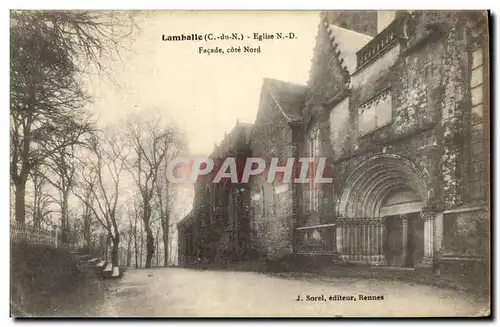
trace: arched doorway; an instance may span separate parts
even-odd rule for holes
[[[424,243],[429,240],[424,240],[424,223],[420,214],[425,207],[428,199],[428,193],[427,176],[410,161],[397,155],[381,154],[372,157],[363,162],[354,169],[346,179],[337,204],[337,251],[345,261],[371,264],[413,267],[423,256]],[[426,238],[432,237],[429,233]]]
[[[383,252],[388,265],[406,267],[413,267],[424,257],[424,222],[420,217],[420,213],[423,208],[423,203],[417,194],[408,188],[396,189],[385,198],[380,208],[380,216],[383,220],[386,235],[383,246],[384,250]]]

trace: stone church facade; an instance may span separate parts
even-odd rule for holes
[[[196,263],[223,263],[247,259],[250,252],[249,198],[248,183],[232,183],[224,178],[220,183],[212,183],[216,173],[215,168],[213,172],[199,179],[195,184],[195,193],[192,211],[182,220],[177,224],[178,234],[178,260],[180,265],[184,266]],[[241,166],[250,154],[249,141],[252,125],[237,123],[233,129],[220,143],[209,156],[214,162],[214,167],[220,167],[225,158],[231,157],[235,159],[239,171],[241,171]]]
[[[248,208],[238,219],[246,222],[247,241],[245,250],[267,259],[291,255],[322,257],[332,264],[342,262],[357,264],[420,268],[443,272],[467,271],[473,273],[486,270],[489,254],[490,147],[489,60],[488,23],[486,13],[446,11],[350,12],[322,12],[308,85],[303,87],[275,80],[264,80],[259,111],[247,144],[249,156],[277,156],[283,160],[292,157],[326,157],[333,184],[267,184],[255,177],[244,189],[248,195],[243,206]]]

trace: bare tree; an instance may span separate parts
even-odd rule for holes
[[[30,213],[33,218],[33,224],[34,228],[40,228],[47,218],[48,218],[49,214],[53,212],[50,207],[53,201],[50,194],[46,190],[46,184],[47,184],[45,167],[43,165],[39,165],[30,172],[30,179],[33,185],[32,190],[32,203],[26,206]]]
[[[126,266],[129,267],[131,266],[132,252],[132,242],[134,238],[134,217],[135,217],[133,209],[129,207],[127,211],[127,219],[128,217],[127,226],[122,231],[122,236],[126,243]]]
[[[93,219],[94,215],[93,209],[96,204],[94,199],[95,195],[94,189],[96,186],[96,180],[95,182],[96,175],[92,175],[87,182],[80,185],[80,190],[78,190],[82,193],[77,196],[78,198],[82,197],[81,203],[82,203],[83,237],[87,246],[90,247],[93,241],[92,239],[92,235],[95,230],[93,228],[95,224]]]
[[[150,119],[144,119],[136,117],[127,121],[127,127],[128,141],[133,151],[134,155],[129,165],[129,169],[133,177],[141,198],[142,204],[142,218],[143,224],[146,234],[146,260],[145,267],[150,269],[152,262],[155,249],[155,244],[153,231],[151,225],[155,193],[157,192],[157,184],[160,174],[161,169],[167,155],[169,146],[173,137],[173,130],[162,125],[162,120],[158,117],[153,117]]]
[[[162,230],[164,254],[164,266],[168,266],[169,250],[169,231],[170,217],[172,210],[172,206],[174,199],[174,193],[167,178],[167,166],[170,161],[177,156],[182,149],[185,148],[182,138],[181,133],[173,127],[171,127],[170,132],[164,140],[165,157],[162,163],[161,171],[158,177],[159,177],[156,184],[156,197],[158,204],[160,223]]]
[[[139,221],[140,225],[140,239],[139,258],[139,267],[142,267],[143,265],[143,261],[144,243],[144,225],[143,220],[141,220]]]
[[[90,99],[82,88],[80,76],[91,63],[101,72],[105,71],[104,59],[116,51],[125,34],[122,29],[116,28],[125,21],[112,12],[84,11],[12,11],[10,23],[10,147],[10,173],[15,195],[15,216],[18,223],[25,224],[25,206],[26,184],[30,172],[50,155],[63,148],[79,143],[81,135],[89,130],[88,120],[82,117],[81,109]],[[66,135],[68,131],[73,131],[72,135],[56,145],[52,142],[62,135]],[[115,31],[119,31],[124,35],[119,35]]]
[[[122,204],[120,191],[122,193],[121,184],[122,178],[125,170],[128,153],[126,148],[120,142],[120,136],[113,132],[108,132],[104,137],[96,138],[91,142],[91,148],[94,155],[85,163],[85,167],[80,174],[81,183],[80,190],[91,190],[94,201],[93,203],[87,200],[82,194],[82,192],[75,192],[76,196],[90,208],[99,222],[107,232],[112,243],[111,254],[111,262],[114,267],[118,266],[118,254],[120,241],[119,218],[119,210]]]
[[[139,267],[138,254],[139,256],[138,237],[138,226],[139,210],[137,206],[135,204],[134,206],[134,224],[133,231],[135,255],[135,267],[137,268]]]
[[[155,238],[156,246],[155,244],[156,252],[156,267],[160,266],[159,265],[159,260],[161,252],[160,248],[159,247],[159,236],[160,226],[155,225],[154,227],[155,233]]]
[[[47,178],[48,182],[57,189],[59,196],[58,202],[61,210],[61,227],[65,232],[69,225],[68,209],[69,205],[69,199],[73,185],[75,170],[74,150],[74,146],[69,146],[67,147],[62,147],[50,154],[49,159],[46,164],[53,172],[52,178]]]

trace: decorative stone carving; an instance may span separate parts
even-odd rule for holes
[[[427,210],[423,210],[420,214],[420,218],[425,221],[432,219],[434,219],[435,216],[435,212],[433,211]]]

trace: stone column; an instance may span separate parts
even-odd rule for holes
[[[343,254],[343,226],[337,226],[336,229],[336,245],[338,253],[341,255]]]
[[[424,220],[424,256],[420,262],[419,262],[418,266],[422,267],[431,268],[433,263],[434,245],[434,220],[435,216],[434,212],[430,211],[422,211],[420,217],[420,218]]]
[[[435,215],[434,223],[435,227],[435,234],[434,251],[440,251],[442,247],[443,235],[443,213],[439,213]]]
[[[373,239],[374,235],[373,230],[373,224],[370,222],[368,226],[367,225],[368,231],[368,253],[367,253],[370,259],[374,254],[373,251]]]
[[[358,227],[358,260],[361,261],[362,261],[363,257],[363,252],[364,242],[363,237],[364,239],[363,230],[363,226],[361,223]]]
[[[402,224],[402,250],[403,266],[405,266],[408,260],[408,218],[405,214],[401,216]]]
[[[379,233],[379,238],[378,242],[379,248],[379,260],[381,265],[387,264],[386,263],[386,262],[384,250],[385,230],[385,227],[383,219],[378,226],[380,232]]]
[[[352,250],[352,239],[353,241],[352,232],[352,225],[348,225],[347,227],[346,225],[347,247],[347,254],[346,252],[347,257],[346,257],[348,261],[351,260]]]
[[[365,228],[366,234],[366,245],[365,250],[366,260],[369,264],[372,260],[371,259],[371,224],[369,221]]]
[[[352,254],[352,260],[356,260],[357,259],[358,249],[358,227],[357,225],[353,225],[352,228]]]
[[[383,246],[385,233],[383,224],[379,226],[380,231],[379,246],[379,251],[380,255],[384,255]]]
[[[347,224],[343,229],[343,233],[344,253],[344,259],[346,260],[349,253],[349,238],[348,240],[349,235],[348,234],[349,230],[349,226]]]

